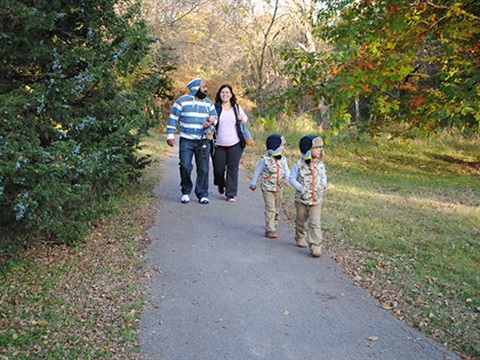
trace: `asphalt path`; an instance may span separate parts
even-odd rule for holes
[[[206,360],[227,359],[232,360],[269,359],[273,360],[294,359],[344,360],[381,359],[389,360],[460,359],[457,355],[402,322],[382,307],[369,295],[349,278],[335,262],[325,255],[317,259],[310,256],[308,250],[296,247],[294,240],[294,232],[283,219],[279,225],[279,239],[264,238],[263,196],[259,190],[253,192],[248,189],[249,180],[241,169],[237,203],[230,203],[217,193],[210,175],[210,205],[201,205],[192,193],[191,203],[182,204],[179,196],[178,141],[162,165],[162,180],[154,190],[159,203],[160,210],[148,234],[152,240],[147,250],[148,270],[153,275],[148,287],[148,303],[142,315],[138,338],[145,359],[166,360]]]

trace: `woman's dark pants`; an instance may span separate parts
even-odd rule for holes
[[[214,184],[218,186],[226,188],[226,196],[228,197],[237,196],[238,182],[239,165],[243,150],[243,149],[239,143],[229,147],[216,146],[213,158],[213,162]]]

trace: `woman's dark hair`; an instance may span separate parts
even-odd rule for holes
[[[237,103],[235,94],[234,93],[231,85],[229,84],[222,84],[217,92],[215,99],[215,104],[217,105],[221,105],[222,103],[221,96],[220,98],[220,93],[224,88],[228,88],[232,94],[232,96],[230,100],[231,105],[233,106]]]

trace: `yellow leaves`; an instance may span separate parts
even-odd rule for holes
[[[460,14],[464,13],[463,9],[462,8],[463,4],[454,4],[453,8],[452,9],[453,13],[457,16],[462,15]]]

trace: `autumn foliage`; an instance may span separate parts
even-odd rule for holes
[[[354,1],[330,0],[318,12],[314,20],[316,39],[329,45],[326,50],[307,57],[305,51],[293,46],[284,51],[285,69],[291,78],[293,86],[284,94],[285,102],[297,102],[304,97],[304,89],[315,86],[317,91],[307,93],[318,103],[324,102],[330,109],[329,125],[336,129],[349,126],[354,116],[363,129],[377,128],[401,135],[408,134],[413,128],[429,132],[448,127],[454,126],[462,130],[478,132],[480,128],[480,58],[479,53],[480,33],[480,4],[476,2],[434,1]],[[351,105],[353,101],[361,101],[363,113],[354,113]]]

